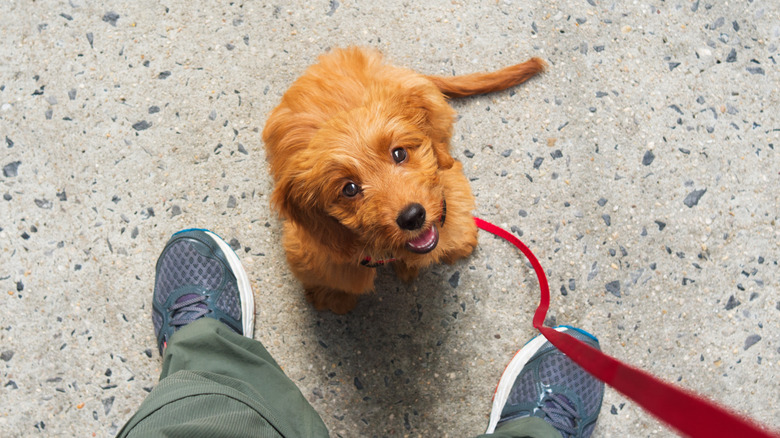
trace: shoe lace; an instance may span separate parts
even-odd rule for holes
[[[208,297],[205,295],[190,294],[181,298],[168,309],[171,313],[171,318],[170,325],[176,327],[188,324],[202,317],[210,312],[209,308],[205,303]]]
[[[576,410],[568,398],[560,394],[550,394],[542,400],[541,407],[538,409],[543,412],[547,421],[562,434],[564,438],[577,435],[578,431],[576,427],[581,417]]]

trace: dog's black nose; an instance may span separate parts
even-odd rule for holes
[[[418,203],[412,203],[405,207],[398,216],[396,221],[400,228],[406,230],[416,230],[422,227],[425,221],[426,216],[426,212],[423,206]]]

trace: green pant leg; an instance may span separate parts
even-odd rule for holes
[[[260,343],[235,333],[216,320],[205,318],[188,325],[174,334],[165,351],[160,382],[144,401],[138,411],[120,431],[119,436],[139,437],[172,436],[192,437],[203,436],[301,437],[327,437],[328,433],[320,417]]]
[[[510,422],[497,428],[493,434],[486,434],[480,435],[476,438],[562,438],[561,434],[553,427],[541,418],[533,417],[525,417]]]

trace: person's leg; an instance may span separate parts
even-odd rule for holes
[[[562,438],[561,433],[543,419],[535,417],[523,417],[515,420],[499,427],[493,433],[480,435],[476,438]]]
[[[158,260],[153,306],[153,319],[159,346],[163,356],[163,368],[159,383],[120,432],[119,437],[179,436],[183,437],[242,436],[268,437],[329,436],[324,423],[297,388],[260,343],[252,339],[254,307],[249,283],[237,257],[221,238],[202,230],[191,230],[174,234]]]
[[[528,342],[515,356],[505,370],[496,389],[488,429],[480,438],[494,437],[517,438],[587,438],[591,436],[601,407],[604,391],[604,384],[593,377],[567,357],[540,335]],[[582,330],[564,326],[556,328],[598,349],[599,345],[597,338]]]
[[[164,436],[258,436],[315,437],[328,435],[323,422],[294,384],[284,373],[259,342],[239,335],[214,319],[204,318],[187,326],[174,335],[165,350],[160,383],[148,396],[135,415],[128,423],[120,436]]]

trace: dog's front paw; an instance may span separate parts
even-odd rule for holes
[[[475,224],[473,227],[470,227],[461,235],[459,245],[455,248],[442,255],[441,259],[444,263],[451,264],[462,258],[468,257],[473,252],[477,245],[477,229]]]
[[[345,314],[352,310],[356,305],[358,300],[358,295],[324,287],[319,286],[306,289],[306,294],[307,300],[313,304],[317,310],[329,310],[336,314]]]

